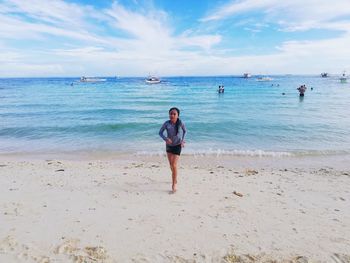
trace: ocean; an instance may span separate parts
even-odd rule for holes
[[[222,154],[264,156],[350,154],[350,84],[341,84],[338,76],[331,77],[286,75],[284,76],[273,76],[271,81],[259,82],[256,77],[245,79],[238,76],[212,77],[163,77],[160,84],[146,84],[143,78],[106,78],[106,82],[96,83],[81,83],[78,78],[0,78],[0,154],[33,153],[87,153],[100,152],[109,153],[160,154],[164,153],[164,143],[158,135],[159,128],[168,118],[168,109],[175,106],[181,110],[180,117],[187,127],[186,145],[183,154]],[[307,90],[304,97],[300,98],[297,89],[301,84],[306,84]],[[225,85],[225,94],[217,94],[218,85]]]

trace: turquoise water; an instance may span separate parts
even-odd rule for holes
[[[159,128],[168,117],[168,109],[174,105],[181,109],[181,117],[188,129],[184,154],[205,153],[218,153],[250,155],[323,154],[350,153],[350,84],[340,84],[338,77],[322,78],[318,76],[273,76],[273,80],[268,82],[258,82],[255,78],[245,79],[238,77],[182,77],[162,78],[163,83],[154,85],[146,84],[142,78],[108,78],[104,83],[80,83],[77,78],[5,79],[0,79],[0,153],[47,152],[104,151],[150,154],[164,152],[164,146],[158,134]],[[300,100],[296,88],[301,84],[306,84],[308,88],[304,98]],[[225,85],[225,94],[216,93],[218,85]]]

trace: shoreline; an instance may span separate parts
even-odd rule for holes
[[[268,167],[283,168],[284,166],[289,167],[325,167],[323,166],[334,167],[344,169],[348,168],[348,161],[350,157],[349,153],[321,155],[277,156],[260,156],[242,155],[220,154],[183,154],[182,152],[180,159],[180,163],[193,164],[197,164],[202,166],[219,165],[224,164],[232,168],[248,166],[256,166],[257,168]],[[156,154],[147,154],[103,151],[99,152],[80,152],[50,153],[51,152],[34,153],[18,153],[0,154],[0,162],[13,161],[34,161],[53,160],[76,161],[109,161],[107,162],[130,161],[137,160],[147,162],[163,162],[167,164],[166,153],[163,151]]]
[[[0,157],[23,156],[30,156],[41,157],[43,158],[48,155],[50,156],[63,158],[66,156],[80,156],[84,158],[99,158],[97,157],[106,158],[109,156],[125,156],[129,155],[142,156],[161,156],[165,154],[165,147],[163,143],[158,143],[156,150],[152,149],[148,151],[134,149],[126,147],[127,150],[119,150],[118,147],[110,148],[92,148],[70,149],[66,147],[61,149],[49,149],[33,150],[23,149],[11,150],[2,149],[0,152]],[[332,150],[328,149],[318,150],[314,149],[304,150],[283,150],[279,149],[275,150],[251,149],[234,149],[214,148],[210,147],[204,148],[199,148],[195,144],[195,148],[187,147],[184,148],[181,154],[183,156],[192,156],[196,157],[201,156],[219,156],[242,157],[296,157],[320,157],[350,155],[350,149],[342,149]],[[142,148],[150,148],[147,145]]]
[[[347,207],[350,197],[350,170],[345,157],[300,158],[292,157],[277,158],[214,156],[181,156],[179,167],[179,185],[177,194],[169,194],[171,178],[166,156],[114,155],[72,159],[32,157],[0,156],[0,260],[6,262],[227,262],[299,262],[350,262],[350,213]]]

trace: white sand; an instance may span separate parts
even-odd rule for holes
[[[198,157],[182,156],[180,162],[178,193],[169,195],[171,177],[165,157],[130,156],[111,156],[100,161],[95,157],[91,160],[45,160],[3,156],[0,160],[0,262],[199,262],[275,262],[342,262],[350,262],[350,171],[347,157],[327,158],[278,158]],[[244,196],[235,195],[233,191]]]

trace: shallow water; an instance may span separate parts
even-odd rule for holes
[[[80,83],[77,78],[5,79],[0,79],[0,153],[43,152],[105,151],[148,154],[164,152],[163,142],[158,135],[159,128],[168,117],[168,109],[174,105],[181,109],[181,118],[186,125],[188,131],[184,153],[191,154],[197,153],[251,155],[316,155],[350,153],[350,121],[349,116],[350,84],[341,84],[338,77],[322,78],[318,76],[273,76],[273,80],[268,82],[258,82],[255,78],[245,79],[238,77],[182,77],[162,78],[162,84],[147,85],[142,78],[108,78],[104,83]],[[304,98],[299,98],[296,88],[304,83],[308,88]],[[218,85],[225,85],[225,94],[217,94]]]

